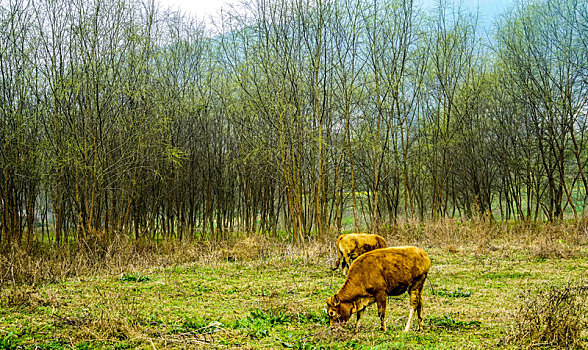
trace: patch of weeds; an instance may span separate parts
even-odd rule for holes
[[[151,280],[149,276],[141,274],[142,273],[127,273],[129,272],[125,273],[121,276],[120,280],[124,282],[146,282]]]
[[[207,316],[202,316],[204,317],[198,317],[192,318],[188,317],[183,321],[181,326],[182,330],[187,332],[200,329],[206,327],[210,321]]]
[[[588,269],[588,267],[587,266],[575,265],[574,266],[570,266],[566,267],[566,270],[569,271],[583,271]]]
[[[87,342],[84,342],[77,344],[75,347],[76,350],[86,350],[91,349],[92,346],[91,343]]]
[[[267,310],[258,309],[254,309],[250,310],[250,315],[248,318],[261,320],[272,325],[286,324],[291,322],[290,317],[282,308],[271,308]]]
[[[103,349],[108,347],[112,347],[112,344],[105,343],[101,341],[91,342],[93,341],[85,341],[76,345],[75,348],[77,350],[82,350],[99,349]]]
[[[450,314],[446,314],[440,317],[435,317],[435,316],[428,318],[427,323],[434,327],[448,329],[465,329],[478,328],[483,324],[479,321],[462,321],[454,319]]]
[[[229,289],[224,293],[229,294],[234,294],[239,292],[239,288],[235,287],[233,287]]]
[[[268,324],[261,321],[257,319],[250,319],[249,317],[243,320],[236,320],[233,326],[236,329],[244,330],[248,337],[255,339],[260,339],[265,337],[269,335],[269,328]]]
[[[361,349],[362,347],[363,346],[356,341],[350,341],[345,344],[345,348],[356,349]]]
[[[412,348],[403,342],[395,341],[397,342],[392,343],[392,348],[396,350],[411,349],[413,349]]]
[[[282,347],[287,349],[304,350],[325,350],[331,348],[321,344],[317,344],[307,340],[305,337],[301,339],[293,339],[288,342],[282,341],[281,343]],[[354,348],[360,348],[357,342],[352,342],[345,345],[345,349]]]
[[[386,344],[379,345],[369,349],[392,349],[396,350],[407,349],[442,349],[444,348],[439,346],[438,339],[433,336],[415,332],[405,333],[399,334],[399,340],[392,343],[390,347]]]
[[[143,317],[139,320],[138,324],[142,326],[155,326],[164,324],[164,322],[155,314],[149,314],[144,317]]]
[[[588,328],[588,283],[576,284],[570,283],[564,286],[551,286],[548,290],[534,291],[527,290],[520,296],[521,302],[514,316],[514,327],[507,341],[532,346],[547,346],[561,348],[576,348],[580,346],[584,330]]]
[[[212,288],[204,285],[200,283],[196,283],[194,286],[194,296],[200,296],[204,293],[209,292],[213,290]]]
[[[133,325],[142,323],[142,321],[137,321],[135,310],[123,310],[117,311],[113,310],[95,315],[91,314],[88,310],[86,310],[77,316],[71,316],[53,315],[54,319],[54,324],[56,327],[61,326],[70,326],[78,329],[80,333],[78,335],[80,339],[86,336],[92,336],[96,334],[100,334],[102,340],[112,340],[119,341],[128,339],[131,337]]]
[[[326,298],[331,296],[333,292],[331,288],[326,288],[316,287],[312,290],[311,295],[318,296],[323,296]]]
[[[268,287],[266,288],[262,288],[257,295],[257,296],[262,297],[278,297],[279,295],[279,293],[272,289]]]
[[[297,340],[296,342],[292,343],[293,344],[289,343],[282,342],[282,346],[287,349],[304,350],[311,350],[326,349],[326,347],[322,346],[318,346],[314,344],[305,341]]]
[[[9,332],[6,336],[1,339],[0,340],[0,350],[8,350],[17,349],[17,345],[16,342],[17,337],[13,332]]]
[[[269,330],[275,326],[290,323],[290,316],[285,313],[283,309],[279,308],[275,309],[271,308],[267,310],[257,309],[250,310],[250,314],[244,319],[239,319],[234,322],[233,328],[237,329],[244,330],[250,338],[259,339],[269,335]]]
[[[54,296],[42,296],[34,286],[24,286],[17,286],[13,288],[8,288],[4,290],[0,290],[0,308],[7,308],[12,307],[19,308],[35,308],[41,306],[54,306],[59,303]]]
[[[47,343],[41,344],[35,344],[31,346],[26,347],[30,349],[41,350],[59,350],[67,348],[63,345],[68,343],[66,341],[62,342],[56,340],[52,340]],[[68,348],[72,348],[69,345]]]
[[[472,293],[471,292],[471,291],[462,290],[462,289],[458,287],[457,289],[453,290],[444,289],[444,288],[437,289],[433,291],[433,295],[451,298],[461,298],[470,297]]]
[[[201,317],[187,318],[183,321],[181,328],[183,332],[189,332],[193,334],[209,334],[217,332],[222,328],[222,322],[214,321],[205,316]]]
[[[120,350],[131,349],[135,348],[135,345],[132,344],[124,341],[114,345],[113,348],[116,350]]]
[[[532,254],[536,261],[544,262],[548,259],[554,259],[571,258],[576,256],[577,252],[574,250],[569,248],[561,239],[557,240],[544,237],[541,238],[538,246],[534,247]]]
[[[312,324],[329,324],[329,317],[324,309],[318,312],[314,311],[297,313],[292,316],[292,319],[298,321],[298,323],[305,324],[311,323]]]
[[[531,272],[491,272],[493,273],[488,273],[483,275],[484,278],[495,280],[493,279],[510,279],[527,277],[531,276]]]

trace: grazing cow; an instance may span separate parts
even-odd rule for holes
[[[430,260],[427,255],[421,248],[407,246],[405,247],[394,247],[375,250],[361,255],[351,266],[347,277],[343,285],[338,292],[327,300],[327,307],[331,328],[337,323],[347,323],[352,313],[357,313],[357,321],[354,331],[358,331],[360,318],[366,307],[376,302],[379,316],[381,321],[381,330],[386,331],[385,315],[387,296],[398,296],[408,291],[410,298],[410,311],[408,320],[405,327],[405,331],[409,331],[413,320],[414,311],[417,311],[419,330],[423,329],[422,308],[422,294],[426,277],[430,268]]]
[[[375,234],[360,233],[358,234],[349,234],[341,235],[338,237],[336,245],[337,249],[337,259],[335,267],[332,268],[333,271],[337,269],[341,263],[342,271],[343,275],[346,275],[352,262],[361,255],[369,251],[386,247],[386,242],[384,238]],[[343,258],[342,263],[340,258]]]

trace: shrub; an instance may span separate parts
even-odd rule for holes
[[[514,316],[514,326],[510,339],[516,343],[523,345],[538,346],[547,346],[573,348],[578,347],[582,338],[582,333],[588,328],[588,284],[570,284],[560,287],[552,286],[546,290],[536,292],[526,291],[521,295],[521,303]]]
[[[264,237],[260,235],[251,235],[239,240],[235,243],[231,249],[223,249],[222,253],[227,260],[232,261],[251,261],[259,258],[263,256],[264,246],[266,246],[268,242],[264,242]]]

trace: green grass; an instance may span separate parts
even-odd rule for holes
[[[139,273],[125,273],[120,277],[121,281],[126,282],[145,282],[150,280],[149,276],[143,275]]]
[[[432,290],[432,294],[436,296],[442,296],[450,298],[454,298],[469,297],[472,295],[472,292],[470,291],[463,290],[459,287],[455,288],[457,289],[451,290],[441,288],[437,290]]]
[[[502,342],[512,326],[512,314],[516,311],[521,291],[540,285],[556,285],[585,278],[588,257],[586,245],[577,247],[578,254],[567,259],[549,258],[539,261],[517,248],[505,248],[481,253],[475,250],[462,249],[459,253],[451,253],[440,247],[424,247],[433,262],[424,295],[425,330],[402,333],[408,314],[407,295],[388,298],[387,317],[388,331],[380,332],[375,304],[369,307],[362,320],[360,332],[355,334],[350,326],[329,330],[325,299],[340,289],[344,280],[339,271],[332,272],[330,268],[335,258],[334,250],[314,246],[301,249],[285,245],[264,257],[248,261],[231,262],[224,259],[205,260],[164,268],[146,268],[139,273],[110,274],[72,278],[65,282],[29,287],[6,287],[0,293],[0,349],[180,349],[184,348],[295,349],[487,349],[499,346],[509,348]],[[584,336],[583,346],[588,345]]]

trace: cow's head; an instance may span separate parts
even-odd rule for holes
[[[346,323],[350,317],[353,304],[346,302],[341,302],[337,294],[327,299],[327,312],[329,316],[330,320],[330,325],[332,328],[335,324],[342,323]]]

